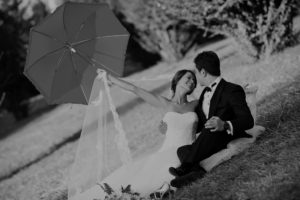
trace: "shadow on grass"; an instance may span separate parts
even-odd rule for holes
[[[2,129],[0,133],[0,140],[2,140],[9,136],[14,134],[15,133],[20,129],[30,122],[36,119],[42,115],[44,113],[49,112],[57,107],[57,105],[48,105],[44,107],[40,109],[39,109],[32,114],[28,116],[28,117],[18,121],[14,122],[11,126],[7,127],[2,127]]]

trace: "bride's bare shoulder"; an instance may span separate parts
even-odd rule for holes
[[[194,101],[190,101],[187,106],[189,107],[189,110],[195,110],[199,103],[199,101],[197,100],[192,100]]]

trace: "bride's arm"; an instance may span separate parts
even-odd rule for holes
[[[138,96],[143,99],[148,103],[156,107],[168,108],[170,104],[170,101],[164,97],[155,94],[145,90],[130,83],[108,74],[108,80],[122,88],[128,91],[130,91],[134,93]]]

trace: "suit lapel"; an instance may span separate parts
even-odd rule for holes
[[[203,90],[201,94],[199,100],[198,109],[200,120],[201,118],[204,123],[206,121],[206,117],[202,109],[202,107],[204,96],[205,91]]]
[[[210,119],[213,115],[215,112],[219,101],[225,84],[227,82],[223,79],[221,79],[221,80],[217,86],[217,87],[211,99],[210,104],[208,119]]]

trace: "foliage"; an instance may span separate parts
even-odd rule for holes
[[[295,16],[300,15],[300,1],[296,1],[294,7],[293,12],[294,10],[294,14]]]
[[[175,61],[182,58],[192,46],[195,42],[197,37],[204,32],[189,24],[184,20],[180,20],[171,18],[162,10],[157,8],[155,1],[139,0],[111,0],[114,4],[116,11],[126,27],[132,34],[132,36],[143,48],[149,52],[159,54],[164,61]]]
[[[4,93],[7,95],[0,106],[1,110],[7,110],[13,112],[17,119],[20,119],[27,116],[27,108],[26,104],[21,104],[22,101],[38,93],[28,79],[23,75],[23,71],[25,63],[26,54],[26,50],[28,42],[28,36],[30,27],[37,23],[40,19],[41,15],[46,15],[46,11],[42,4],[36,4],[33,9],[44,12],[35,12],[35,14],[28,19],[24,19],[25,8],[20,10],[21,1],[15,0],[10,1],[6,1],[1,4],[0,11],[0,42],[1,40],[0,52],[2,55],[0,62],[0,95]]]
[[[139,193],[133,192],[131,189],[131,185],[129,185],[126,187],[125,188],[121,187],[121,195],[119,195],[106,183],[102,184],[104,185],[98,184],[96,184],[100,186],[102,190],[106,193],[105,200],[146,200],[145,198],[141,197],[140,197]],[[93,200],[97,200],[99,199],[95,199]]]
[[[69,1],[74,2],[89,3],[105,3],[109,5],[110,7],[114,6],[112,5],[112,1],[110,0],[63,0],[62,3],[67,2],[71,2]]]
[[[236,42],[244,54],[253,59],[267,58],[274,52],[279,50],[290,42],[292,38],[293,14],[292,10],[297,0],[256,0],[252,1],[238,0],[191,0],[187,1],[183,0],[175,0],[171,1],[157,0],[157,7],[166,12],[172,17],[185,20],[201,28],[217,33],[234,38]]]

